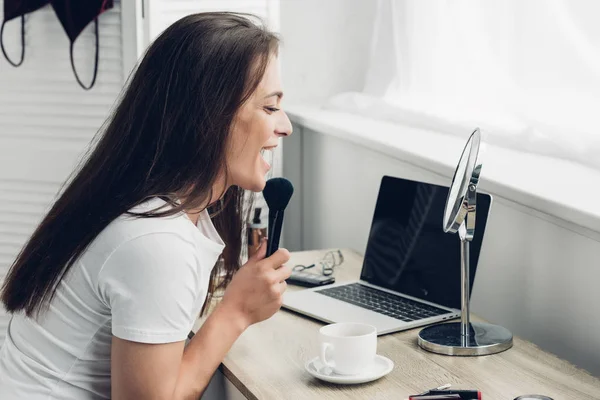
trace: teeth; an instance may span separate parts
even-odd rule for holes
[[[267,149],[263,148],[262,150],[261,148],[261,156],[265,162],[267,162],[270,166],[271,164],[269,160],[270,159],[272,159],[272,154],[273,156],[272,149]]]

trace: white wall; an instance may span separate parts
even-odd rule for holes
[[[283,40],[281,52],[282,70],[282,79],[287,102],[320,102],[332,95],[343,91],[362,90],[366,74],[370,39],[374,21],[376,1],[372,0],[281,0],[280,9],[280,30]]]
[[[368,66],[368,56],[377,2],[373,0],[281,0],[279,13],[280,17],[280,32],[282,39],[280,55],[282,83],[285,94],[283,106],[296,103],[321,104],[331,96],[341,92],[363,90]],[[285,159],[282,163],[282,152],[276,153],[274,165],[278,175],[281,170],[284,176],[294,183],[299,182],[302,171],[298,169],[290,169],[289,165],[300,165],[301,135],[295,134],[283,141],[282,146]],[[302,221],[300,217],[299,194],[297,190],[286,211],[285,227],[280,244],[291,250],[300,249],[300,242],[297,238],[302,228]],[[281,164],[288,165],[287,171],[282,171]],[[294,126],[294,132],[299,131],[299,127]]]
[[[517,335],[600,376],[600,336],[593,332],[600,332],[600,292],[597,288],[600,277],[600,242],[554,223],[548,218],[540,218],[535,212],[492,193],[495,200],[489,219],[472,295],[472,309],[477,315],[504,326]],[[344,140],[296,126],[296,150],[303,148],[300,156],[288,146],[284,147],[284,175],[291,177],[298,187],[297,197],[290,203],[285,234],[289,250],[323,248],[350,248],[360,253],[364,253],[381,177],[388,175],[446,185],[450,184],[450,177],[437,175],[390,156],[362,147]]]

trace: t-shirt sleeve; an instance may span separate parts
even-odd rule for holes
[[[197,300],[200,269],[198,268],[193,245],[174,233],[151,233],[130,240],[120,245],[109,257],[98,275],[98,287],[101,298],[110,307],[112,315],[112,334],[122,339],[145,343],[165,343],[186,340],[195,319],[193,312]]]

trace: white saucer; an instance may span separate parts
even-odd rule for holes
[[[334,372],[320,361],[319,357],[316,357],[308,361],[305,365],[305,369],[313,376],[317,378],[331,383],[350,384],[356,384],[368,382],[378,379],[386,375],[393,369],[394,365],[393,361],[381,355],[376,355],[373,363],[363,373],[355,375],[341,375]]]

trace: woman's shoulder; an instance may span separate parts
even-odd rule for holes
[[[106,229],[107,233],[122,237],[125,239],[130,239],[137,236],[158,233],[169,233],[181,236],[182,239],[193,242],[193,234],[196,228],[184,212],[169,216],[157,217],[141,217],[134,214],[158,210],[161,212],[169,209],[165,201],[158,198],[153,198],[142,203],[123,214],[110,224]]]
[[[101,259],[106,258],[117,249],[133,242],[144,240],[151,243],[153,238],[159,238],[163,242],[167,240],[172,244],[177,243],[179,249],[186,248],[191,252],[195,252],[197,229],[184,213],[163,217],[139,217],[128,213],[124,213],[108,225],[94,240],[86,252],[87,256]],[[163,200],[155,198],[145,202],[129,210],[132,214],[154,210],[164,204]]]

